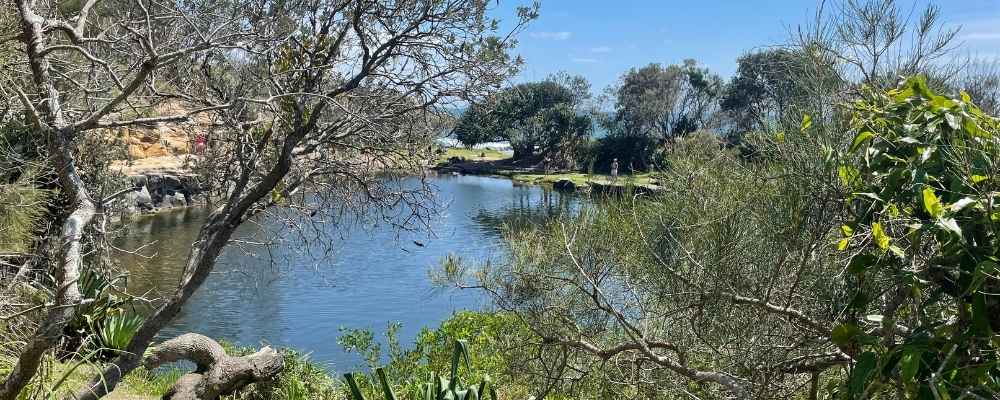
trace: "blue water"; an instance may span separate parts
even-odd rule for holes
[[[503,247],[495,219],[512,213],[536,215],[561,212],[579,202],[575,196],[546,191],[536,186],[519,186],[506,179],[470,176],[437,176],[430,181],[442,206],[424,229],[415,232],[400,231],[387,224],[345,224],[324,226],[326,241],[317,246],[335,249],[327,258],[303,254],[302,248],[316,249],[317,245],[305,245],[293,238],[273,246],[230,245],[223,254],[215,271],[160,337],[166,338],[190,331],[247,345],[269,344],[294,347],[334,371],[354,370],[364,365],[359,356],[345,353],[337,343],[340,327],[372,329],[380,338],[391,321],[403,324],[398,334],[403,344],[411,342],[422,327],[434,327],[457,311],[489,308],[489,304],[480,292],[434,286],[428,274],[450,253],[473,263],[503,256]],[[179,277],[192,242],[207,212],[201,209],[186,209],[142,218],[118,244],[125,250],[152,243],[141,251],[145,254],[156,253],[151,259],[123,253],[120,258],[130,271],[129,292],[154,298],[170,294]],[[249,237],[262,237],[248,223],[237,234]],[[280,232],[271,219],[258,220],[265,231]]]

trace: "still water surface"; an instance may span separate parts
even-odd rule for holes
[[[161,336],[165,338],[192,331],[246,345],[266,343],[297,348],[334,371],[354,370],[362,365],[359,356],[345,353],[337,343],[340,327],[373,329],[380,337],[389,322],[401,322],[400,338],[403,343],[411,342],[422,327],[434,327],[457,310],[489,308],[482,293],[435,287],[428,274],[451,252],[473,262],[504,255],[497,220],[511,214],[535,216],[561,212],[578,204],[578,197],[543,190],[539,187],[514,185],[510,180],[475,176],[436,176],[430,180],[444,206],[429,223],[430,231],[400,232],[388,225],[362,226],[355,224],[331,225],[334,252],[323,260],[304,256],[295,242],[264,249],[251,247],[242,250],[231,246],[225,250],[215,271]],[[179,279],[185,259],[207,211],[191,208],[142,218],[118,244],[123,250],[148,245],[142,253],[156,253],[151,259],[123,253],[120,260],[130,269],[129,292],[153,298],[168,295]],[[244,224],[242,235],[253,234],[252,228]],[[264,230],[276,229],[264,222]]]

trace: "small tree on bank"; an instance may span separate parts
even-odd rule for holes
[[[539,158],[547,158],[558,164],[573,166],[572,151],[580,141],[589,137],[591,129],[591,120],[580,108],[581,103],[589,96],[588,86],[582,78],[563,78],[554,77],[545,81],[519,84],[499,93],[487,102],[473,105],[463,114],[454,130],[454,134],[459,141],[469,146],[492,141],[508,141],[514,152],[513,159],[533,161]]]

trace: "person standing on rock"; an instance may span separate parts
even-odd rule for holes
[[[618,176],[619,166],[618,159],[614,158],[611,164],[611,182],[616,182]]]

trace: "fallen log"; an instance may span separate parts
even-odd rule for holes
[[[151,370],[164,364],[184,360],[193,362],[196,366],[196,370],[180,377],[162,399],[177,400],[216,400],[222,395],[228,395],[252,383],[263,384],[273,382],[284,366],[282,356],[270,346],[266,346],[254,354],[238,357],[228,355],[220,344],[214,340],[200,334],[188,333],[169,340],[155,347],[143,362],[144,367]]]

